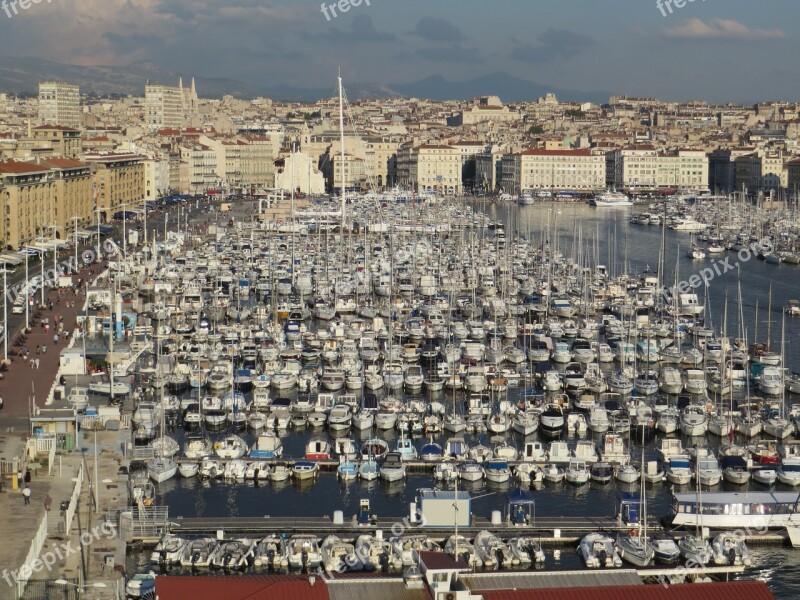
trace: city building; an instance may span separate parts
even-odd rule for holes
[[[46,165],[12,160],[0,162],[0,204],[6,219],[0,219],[0,236],[6,249],[15,250],[26,244],[32,243],[37,236],[47,235],[46,227],[56,222],[55,207],[55,185],[50,168]]]
[[[786,158],[782,150],[760,149],[752,153],[739,156],[734,160],[736,191],[746,190],[751,193],[759,191],[774,190],[788,185],[788,171],[785,164]]]
[[[110,221],[114,214],[122,210],[133,210],[142,206],[145,195],[145,176],[144,157],[131,153],[91,153],[84,156],[84,160],[94,166],[94,173],[92,191],[100,220],[106,222]]]
[[[79,86],[60,82],[50,81],[39,83],[38,108],[38,120],[41,125],[59,125],[80,130],[83,126],[83,119],[81,107],[80,92]]]
[[[554,150],[543,148],[531,148],[522,152],[505,155],[501,160],[501,187],[505,193],[519,194],[526,190],[564,190],[587,191],[603,189],[606,177],[605,166],[605,154],[588,149],[568,150]]]
[[[62,125],[51,125],[41,125],[32,129],[30,138],[35,146],[41,147],[43,143],[49,145],[52,149],[52,153],[56,156],[71,158],[79,158],[83,152],[82,134],[80,130]]]
[[[652,145],[635,145],[608,152],[606,162],[606,183],[609,188],[632,191],[641,190],[675,189],[696,190],[707,189],[709,182],[709,160],[704,150],[684,149],[663,152]]]
[[[152,131],[167,128],[179,129],[187,123],[193,115],[197,114],[199,103],[193,78],[190,90],[185,90],[181,79],[178,87],[173,87],[148,83],[145,87],[145,123],[147,130]]]

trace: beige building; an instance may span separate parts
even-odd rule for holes
[[[699,190],[708,189],[709,173],[709,159],[704,150],[682,149],[665,153],[649,145],[640,145],[615,150],[607,154],[607,185],[612,188],[629,190],[662,188]]]
[[[375,137],[370,137],[365,140],[365,151],[366,173],[369,184],[381,188],[392,184],[390,172],[393,161],[396,157],[398,147],[399,143],[385,138]]]
[[[405,143],[398,150],[397,158],[398,184],[418,192],[435,190],[438,194],[449,195],[460,195],[462,191],[461,175],[462,171],[462,154],[459,149],[448,145],[426,144],[414,146],[410,143]]]
[[[76,218],[78,227],[91,224],[94,220],[94,201],[92,187],[93,177],[91,164],[69,158],[53,158],[41,163],[51,169],[51,174],[54,185],[54,207],[53,212],[57,229],[56,235],[61,239],[70,239],[76,225]]]
[[[4,208],[5,219],[0,221],[0,234],[4,242],[4,247],[11,250],[16,250],[22,246],[34,242],[36,237],[42,235],[51,236],[52,232],[46,230],[47,226],[56,222],[55,207],[55,185],[50,168],[42,164],[14,161],[0,162],[0,203]]]
[[[222,180],[217,174],[217,156],[213,149],[203,144],[189,142],[180,146],[180,183],[178,191],[182,194],[202,194],[208,190],[215,189],[221,186]]]
[[[168,193],[170,186],[170,162],[168,158],[160,155],[143,159],[145,181],[144,182],[144,199],[148,201],[157,200]]]
[[[34,144],[40,147],[44,144],[49,145],[53,150],[53,154],[57,156],[71,158],[79,158],[83,151],[82,135],[80,130],[60,125],[42,125],[32,129],[31,134],[31,138]]]
[[[43,125],[59,125],[75,129],[82,129],[83,121],[80,99],[80,90],[78,85],[50,81],[50,82],[39,82],[38,113],[39,123]]]
[[[789,174],[786,164],[786,159],[782,150],[758,150],[753,153],[737,157],[734,162],[736,190],[740,191],[746,188],[750,192],[761,190],[770,190],[789,186]]]
[[[498,97],[493,96],[479,98],[474,105],[460,112],[452,119],[450,119],[448,124],[456,126],[470,126],[475,124],[488,122],[505,123],[517,120],[521,120],[521,115],[517,112],[512,112],[508,107],[503,105]]]
[[[476,188],[491,192],[498,189],[499,184],[500,166],[501,160],[503,156],[503,151],[497,146],[491,146],[485,150],[476,154],[475,179],[475,184]]]
[[[343,162],[341,154],[334,154],[332,158],[333,168],[333,179],[331,182],[331,188],[338,193],[342,186],[343,181],[348,189],[353,188],[365,189],[367,186],[367,172],[366,161],[362,158],[357,157],[350,154],[345,154]],[[344,163],[344,174],[342,174],[342,166]]]
[[[605,183],[605,154],[587,149],[569,150],[552,150],[544,148],[531,148],[522,152],[509,155],[503,158],[502,169],[502,187],[506,193],[519,194],[526,190],[580,190],[589,191],[603,188]]]
[[[145,195],[145,175],[144,158],[140,155],[129,153],[99,153],[85,155],[83,159],[94,165],[93,190],[97,207],[100,212],[100,219],[107,222],[112,218],[114,213],[124,210],[132,210],[142,206]]]

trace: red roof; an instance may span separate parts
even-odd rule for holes
[[[5,161],[0,163],[0,173],[21,174],[30,173],[45,172],[49,170],[49,167],[34,163],[17,161]]]
[[[324,580],[317,575],[312,586],[310,582],[310,576],[278,575],[266,575],[262,576],[230,577],[156,576],[156,596],[161,600],[251,600],[329,600],[328,590]]]
[[[65,169],[86,167],[90,167],[90,165],[81,161],[68,158],[50,158],[41,162],[45,165],[56,168]]]
[[[45,124],[33,128],[33,130],[41,130],[50,131],[55,130],[75,132],[79,132],[80,130],[71,127],[59,125],[51,125]]]
[[[739,582],[668,585],[617,586],[601,587],[511,590],[494,590],[482,591],[472,590],[472,594],[480,594],[487,600],[665,600],[775,600],[775,597],[763,581],[737,581]]]
[[[469,567],[462,559],[456,560],[448,554],[440,552],[421,551],[420,554],[421,561],[427,569],[436,570],[448,570],[457,569],[469,570]]]

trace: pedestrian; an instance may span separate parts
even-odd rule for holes
[[[23,474],[22,469],[19,469],[18,471],[17,478],[17,482],[18,486],[22,486],[23,478]]]
[[[24,481],[26,485],[30,485],[31,481],[31,473],[30,469],[26,469],[25,475],[24,477]]]
[[[1,412],[4,406],[4,403],[2,397],[0,397],[0,410]]]
[[[54,345],[57,345],[59,340],[59,337],[57,333],[55,333],[53,337],[53,341]]]
[[[52,499],[48,493],[44,500],[44,507],[47,513],[48,512],[49,512],[51,508],[52,504]]]
[[[27,486],[23,489],[23,494],[24,502],[25,506],[30,504],[31,490],[28,484]]]
[[[36,354],[39,355],[40,353],[40,345],[37,345],[36,348]]]
[[[49,332],[49,326],[50,328],[49,324],[45,324],[45,333],[48,334]]]
[[[40,367],[40,359],[37,357],[35,360],[35,364],[37,371]]]
[[[45,354],[47,353],[47,345],[43,345],[42,350],[44,355]]]
[[[34,369],[35,365],[35,361],[34,359],[30,359],[30,365],[31,369]]]

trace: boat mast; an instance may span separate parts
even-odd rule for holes
[[[343,104],[343,93],[341,72],[340,70],[338,78],[339,104],[340,147],[341,155],[341,179],[340,183],[341,187],[341,229],[342,241],[344,241],[345,221],[346,193],[345,170],[345,150],[344,127]]]

